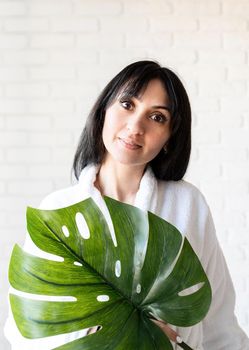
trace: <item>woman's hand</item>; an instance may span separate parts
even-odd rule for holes
[[[159,327],[160,327],[163,332],[167,335],[169,339],[179,345],[179,347],[180,347],[185,350],[194,350],[184,342],[183,341],[181,337],[167,324],[161,321],[154,319],[150,319]],[[199,349],[194,349],[197,350]]]
[[[181,343],[182,341],[181,337],[167,324],[161,321],[153,319],[151,319],[156,325],[160,327],[163,332],[167,335],[170,340],[176,343]]]

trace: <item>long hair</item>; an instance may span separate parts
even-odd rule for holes
[[[171,112],[171,132],[170,137],[167,143],[167,154],[162,149],[157,156],[152,160],[149,163],[156,177],[163,180],[172,180],[176,181],[182,179],[186,171],[189,162],[191,147],[191,109],[188,97],[185,88],[176,74],[169,69],[161,66],[155,61],[144,60],[136,62],[129,65],[119,72],[106,86],[100,94],[89,115],[81,135],[74,158],[73,167],[74,176],[78,179],[83,168],[90,164],[101,164],[104,158],[106,150],[102,138],[102,133],[106,110],[115,100],[124,89],[131,97],[136,96],[145,89],[149,82],[153,79],[158,79],[162,82],[169,97]]]

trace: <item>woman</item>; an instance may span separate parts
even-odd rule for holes
[[[55,209],[73,204],[91,196],[101,206],[103,202],[102,196],[105,195],[133,205],[145,210],[149,210],[176,226],[183,235],[187,237],[199,258],[210,280],[213,296],[211,307],[204,321],[192,327],[180,328],[171,327],[161,322],[155,321],[158,326],[168,335],[177,350],[176,339],[179,344],[182,339],[194,349],[217,350],[249,350],[249,340],[238,325],[234,313],[234,289],[223,256],[218,243],[209,209],[202,195],[194,186],[182,180],[188,165],[191,146],[191,110],[187,94],[178,77],[171,71],[152,61],[138,61],[126,67],[110,81],[98,98],[90,114],[80,139],[74,160],[73,168],[78,184],[51,194],[43,201],[40,207],[44,209]],[[51,340],[47,339],[27,341],[20,337],[10,316],[6,329],[6,333],[14,349],[49,349],[77,337],[82,336],[82,332],[72,335],[62,335]],[[25,249],[37,255],[42,255],[27,237]],[[95,332],[94,328],[87,332]],[[16,335],[12,336],[15,328]]]

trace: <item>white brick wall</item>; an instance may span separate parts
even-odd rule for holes
[[[8,350],[9,346],[3,337],[2,330],[7,311],[6,296],[8,288],[7,267],[12,246],[16,242],[22,243],[25,235],[25,209],[27,205],[36,206],[46,194],[70,183],[70,171],[74,150],[86,116],[97,94],[108,80],[125,65],[135,60],[147,58],[155,59],[175,70],[183,80],[189,93],[193,109],[193,153],[187,178],[198,186],[204,193],[211,207],[217,229],[217,234],[223,248],[236,289],[237,295],[236,313],[242,326],[249,336],[249,145],[249,0],[137,0],[104,1],[98,0],[18,0],[0,0],[0,235],[1,239],[0,250],[0,350]]]

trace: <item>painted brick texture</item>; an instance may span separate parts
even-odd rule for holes
[[[7,270],[11,250],[15,242],[22,244],[25,236],[25,210],[27,205],[37,206],[46,194],[70,184],[70,173],[74,151],[86,117],[98,93],[107,81],[125,65],[139,59],[154,59],[171,68],[181,77],[189,94],[193,111],[193,152],[186,179],[195,184],[202,190],[211,208],[217,230],[217,234],[224,251],[237,294],[236,313],[241,325],[249,336],[249,82],[249,2],[245,0],[199,0],[140,0],[136,1],[92,0],[45,0],[0,0],[0,238],[0,350],[10,350],[9,346],[3,336],[3,327],[7,314],[7,293],[8,289]]]

